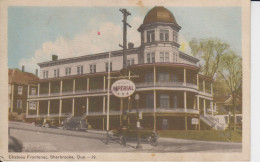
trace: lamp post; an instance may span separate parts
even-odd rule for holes
[[[140,126],[139,111],[139,105],[140,95],[138,93],[135,95],[135,99],[137,103],[137,130],[138,128],[137,136],[138,134],[137,140],[137,144],[136,149],[141,149],[142,148],[140,136]]]

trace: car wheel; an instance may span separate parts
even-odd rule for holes
[[[148,143],[149,142],[153,142],[154,141],[154,137],[151,135],[150,134],[147,138]]]

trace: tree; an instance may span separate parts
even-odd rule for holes
[[[242,92],[242,58],[234,53],[235,52],[231,51],[230,52],[224,55],[223,56],[221,61],[222,63],[222,67],[220,71],[221,76],[223,77],[225,81],[228,86],[229,90],[232,95],[233,105],[233,115],[234,123],[233,121],[234,127],[234,131],[236,128],[236,120],[235,122],[236,116],[235,118],[236,112],[236,99]]]
[[[192,39],[189,43],[189,47],[190,45],[192,55],[201,58],[203,62],[202,63],[201,71],[203,74],[212,78],[215,76],[218,70],[221,63],[221,57],[226,53],[229,51],[229,44],[226,43],[221,41],[218,39],[203,39],[199,40],[195,39]]]

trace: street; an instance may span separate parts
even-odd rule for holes
[[[176,139],[164,138],[160,138],[156,145],[150,143],[142,142],[142,149],[135,149],[136,141],[127,141],[127,145],[125,146],[119,144],[116,138],[111,139],[108,145],[105,143],[106,139],[106,135],[104,131],[93,131],[79,132],[75,131],[65,130],[54,128],[46,128],[36,127],[32,124],[28,124],[15,122],[9,122],[10,133],[9,140],[9,145],[15,143],[20,143],[22,152],[152,152],[156,153],[165,152],[242,152],[242,143],[220,142],[196,141],[192,140]]]

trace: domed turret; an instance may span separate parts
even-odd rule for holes
[[[161,22],[172,23],[177,24],[177,23],[172,13],[167,9],[161,6],[157,6],[153,8],[147,13],[147,14],[144,19],[143,24],[143,25],[152,23],[157,22]]]

